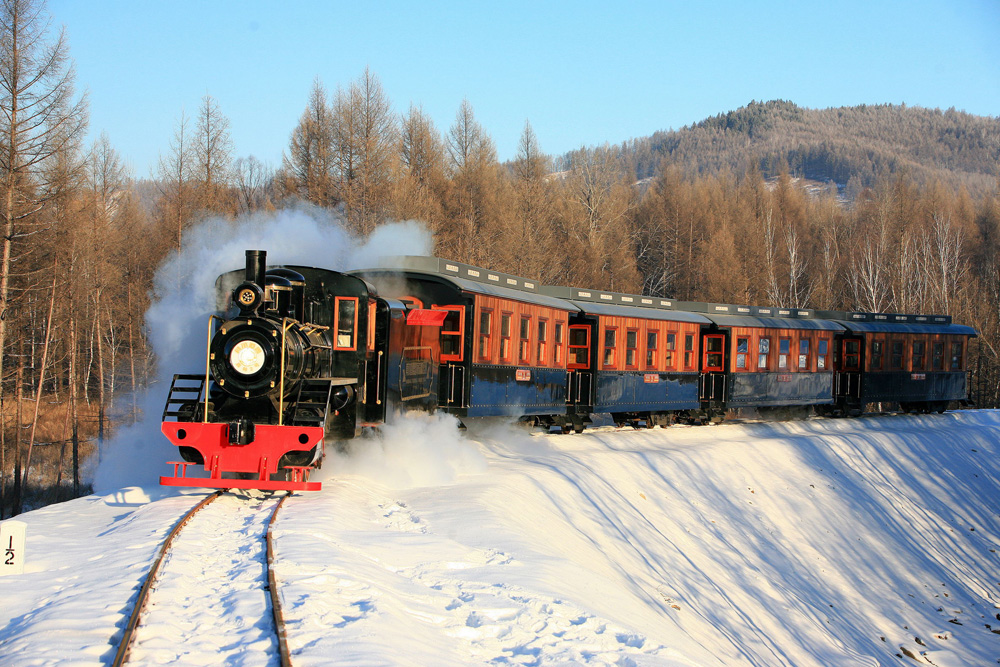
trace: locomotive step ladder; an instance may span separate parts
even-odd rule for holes
[[[204,374],[176,374],[173,378],[163,412],[161,421],[191,421],[195,419],[195,413],[204,389],[205,378]]]
[[[304,425],[324,426],[326,422],[333,385],[333,378],[304,379],[300,385],[292,419],[294,424]]]

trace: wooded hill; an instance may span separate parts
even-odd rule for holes
[[[765,177],[777,177],[785,168],[793,175],[824,182],[833,180],[852,201],[863,187],[874,187],[879,178],[903,172],[920,186],[936,180],[956,189],[963,186],[975,197],[995,189],[1000,167],[1000,118],[976,116],[952,108],[945,111],[900,105],[865,105],[824,109],[806,109],[788,101],[776,100],[765,102],[750,102],[747,106],[715,116],[676,131],[663,131],[624,143],[620,150],[633,163],[638,179],[652,177],[663,162],[675,165],[689,175],[711,175],[724,170],[740,175],[755,165]]]

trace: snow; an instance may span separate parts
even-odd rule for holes
[[[597,428],[578,435],[548,435],[495,425],[461,434],[449,418],[414,419],[327,462],[323,492],[290,497],[275,524],[276,568],[295,666],[336,665],[597,664],[691,666],[729,665],[870,666],[908,663],[976,667],[997,663],[1000,653],[1000,514],[1000,411],[964,411],[928,416],[905,415],[645,430]],[[0,663],[7,665],[98,665],[110,662],[142,578],[167,530],[206,492],[143,486],[55,505],[18,516],[29,526],[24,574],[0,577]],[[164,570],[146,626],[140,626],[134,656],[139,664],[276,665],[263,586],[263,556],[258,539],[275,498],[255,492],[225,497],[187,526]]]

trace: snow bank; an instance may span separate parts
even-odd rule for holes
[[[276,529],[280,579],[295,665],[556,664],[822,666],[895,664],[899,657],[942,666],[994,664],[1000,655],[1000,557],[1000,514],[1000,411],[973,412],[633,431],[602,428],[579,435],[553,436],[496,429],[471,433],[465,441],[436,423],[397,434],[400,439],[331,476],[321,493],[291,498]],[[152,488],[74,501],[27,514],[29,559],[24,576],[0,578],[0,639],[6,664],[101,664],[158,537],[194,498]],[[199,607],[188,612],[202,632],[212,635],[213,613]],[[431,432],[443,445],[406,450],[406,439]],[[417,474],[418,463],[446,474]],[[259,664],[236,656],[226,664]]]

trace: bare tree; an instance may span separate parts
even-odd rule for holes
[[[156,181],[160,193],[159,203],[162,219],[176,229],[176,249],[179,254],[182,244],[183,229],[189,224],[194,208],[193,176],[194,168],[194,149],[188,119],[182,111],[170,143],[168,155],[160,157],[158,165],[158,177]]]
[[[237,159],[234,164],[234,172],[238,209],[239,214],[246,214],[263,208],[269,200],[268,194],[269,186],[273,178],[273,172],[263,163],[255,157],[251,156]]]
[[[634,257],[631,253],[634,243],[632,228],[632,213],[635,206],[635,197],[624,166],[608,145],[598,149],[582,151],[572,165],[571,173],[564,182],[572,205],[572,233],[584,246],[585,261],[590,270],[580,267],[590,286],[623,291],[634,291],[637,287]]]
[[[776,226],[772,209],[769,205],[761,220],[763,236],[766,278],[766,295],[769,304],[784,305],[785,299],[779,284],[778,268],[777,264],[778,260],[776,241]]]
[[[788,306],[802,308],[807,306],[812,292],[812,284],[808,277],[808,259],[802,249],[800,237],[794,226],[789,224],[784,227],[783,239],[787,254],[788,272]]]
[[[322,82],[317,78],[314,82],[307,106],[291,136],[288,154],[283,157],[283,166],[287,181],[287,189],[293,194],[321,207],[334,206],[339,200],[334,180],[334,139],[333,116]]]
[[[368,235],[386,216],[398,134],[395,115],[378,79],[367,67],[362,76],[346,90],[338,89],[333,106],[334,145],[336,152],[336,173],[347,218],[358,233]]]
[[[447,147],[453,175],[456,175],[479,164],[487,163],[496,160],[496,152],[493,143],[475,117],[472,105],[467,98],[463,100],[455,120],[449,130],[447,138]]]
[[[100,452],[105,439],[106,410],[115,392],[107,390],[107,383],[115,362],[107,360],[107,353],[112,351],[105,343],[106,337],[114,337],[115,323],[109,315],[108,292],[114,294],[120,277],[119,269],[111,264],[110,245],[115,237],[116,224],[123,201],[128,195],[130,177],[117,152],[111,145],[106,134],[102,133],[90,153],[88,176],[90,196],[91,227],[89,231],[89,252],[84,256],[90,261],[86,270],[91,288],[89,296],[93,300],[98,373],[98,446]]]
[[[933,305],[944,313],[951,313],[956,304],[957,298],[966,282],[965,278],[969,268],[963,254],[965,242],[965,237],[961,227],[952,223],[951,215],[935,212],[932,216],[931,236],[929,240],[931,257],[927,263],[935,299]]]
[[[875,209],[872,217],[861,220],[858,237],[860,241],[859,247],[851,261],[850,286],[854,307],[871,312],[883,312],[889,306],[891,295],[891,274],[890,267],[891,230],[889,208],[892,199],[880,198],[874,205]]]
[[[195,163],[194,177],[198,187],[200,204],[203,209],[220,212],[226,209],[225,191],[231,181],[233,144],[229,130],[230,121],[221,111],[217,101],[209,95],[205,95],[199,110],[193,148]]]
[[[401,118],[399,142],[399,175],[396,180],[392,199],[393,215],[398,219],[418,219],[428,224],[440,240],[444,238],[439,233],[445,225],[443,210],[448,184],[445,174],[445,150],[443,140],[430,118],[419,107],[411,106],[408,114]]]
[[[450,233],[445,235],[444,246],[452,254],[465,261],[489,267],[493,263],[499,229],[498,219],[501,182],[494,143],[475,118],[472,107],[468,100],[464,99],[446,138],[453,187],[447,209],[453,223]]]
[[[895,256],[894,269],[896,274],[891,286],[892,308],[897,311],[906,313],[922,311],[927,304],[928,269],[926,262],[929,253],[927,240],[922,233],[904,233]]]
[[[526,121],[518,143],[518,151],[511,166],[513,203],[510,230],[510,243],[506,244],[508,259],[506,263],[513,272],[548,281],[557,273],[558,263],[552,261],[553,218],[554,218],[551,188],[546,178],[549,172],[549,160],[541,151],[530,123]]]
[[[3,376],[3,352],[6,341],[6,314],[10,307],[9,299],[12,262],[30,229],[29,219],[46,207],[52,196],[52,185],[45,177],[44,165],[64,145],[71,142],[83,131],[86,121],[86,99],[74,95],[74,71],[69,61],[68,46],[63,30],[50,42],[48,20],[42,0],[1,0],[0,5],[0,160],[0,180],[4,192],[0,206],[0,223],[3,227],[2,256],[0,260],[0,382]]]
[[[429,116],[425,114],[421,108],[411,106],[409,112],[402,122],[400,137],[400,146],[401,164],[407,175],[422,184],[429,184],[440,180],[442,176],[444,150],[441,138]]]
[[[643,293],[658,296],[672,296],[679,297],[681,278],[688,273],[685,259],[695,240],[689,237],[684,241],[684,221],[688,188],[681,178],[679,168],[665,166],[637,207],[635,216],[636,228],[636,261],[643,279]]]

